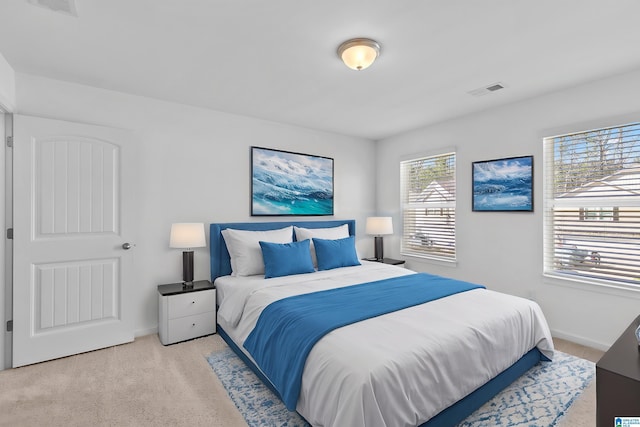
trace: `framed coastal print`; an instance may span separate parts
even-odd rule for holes
[[[509,158],[472,162],[472,211],[478,211],[503,212],[514,211],[533,212],[533,156],[522,156]]]
[[[311,216],[334,215],[334,162],[332,158],[259,147],[251,147],[251,216]]]

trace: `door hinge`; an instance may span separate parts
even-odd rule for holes
[[[13,320],[10,320],[6,322],[6,331],[8,332],[12,332],[13,330]]]
[[[7,136],[6,139],[6,143],[7,147],[13,147],[13,136]]]
[[[6,233],[7,239],[13,239],[13,228],[8,228]]]

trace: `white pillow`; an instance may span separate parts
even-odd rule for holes
[[[328,228],[315,228],[311,229],[294,226],[297,241],[309,239],[311,243],[310,245],[310,249],[314,267],[317,267],[317,260],[315,250],[313,243],[313,238],[316,238],[330,240],[334,240],[349,237],[348,223],[340,226]]]
[[[281,229],[261,231],[238,230],[230,228],[220,231],[224,238],[227,249],[230,255],[230,259],[232,271],[232,276],[247,276],[260,274],[264,274],[264,263],[260,246],[259,241],[278,243],[289,243],[293,241],[293,234],[292,225]]]

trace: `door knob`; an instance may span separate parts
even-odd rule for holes
[[[133,245],[127,242],[123,244],[122,243],[122,247],[124,250],[128,250],[132,248],[133,246]]]

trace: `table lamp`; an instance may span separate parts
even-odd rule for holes
[[[383,250],[383,235],[388,235],[393,234],[392,217],[368,217],[366,220],[366,228],[365,232],[370,235],[374,235],[374,250],[376,261],[382,261],[384,257]]]
[[[192,248],[202,247],[206,246],[204,223],[174,223],[171,228],[170,241],[170,247],[186,249],[183,253],[183,285],[186,287],[193,286],[193,275],[194,271],[193,252]]]

